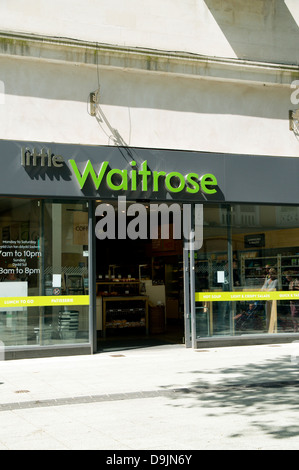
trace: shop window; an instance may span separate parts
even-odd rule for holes
[[[88,312],[88,266],[87,209],[85,204],[68,203],[58,204],[36,200],[11,198],[0,200],[0,235],[1,239],[0,258],[0,339],[6,347],[15,346],[55,345],[87,342],[89,337]]]
[[[294,289],[299,282],[299,208],[294,206],[252,205],[239,205],[225,206],[204,206],[204,233],[203,246],[195,255],[195,278],[196,292],[210,292],[220,301],[206,302],[196,302],[197,337],[220,335],[268,334],[298,332],[297,315],[299,318],[299,302],[288,300],[289,289]],[[237,301],[225,297],[224,292],[231,292]],[[281,293],[281,300],[273,293]]]
[[[256,205],[251,205],[245,204],[247,205],[234,205],[231,215],[231,220],[233,225],[252,226],[258,226],[260,222],[259,211],[259,207]],[[226,220],[227,214],[226,209],[221,208],[221,218],[222,224],[226,224]]]
[[[53,295],[58,290],[58,296],[65,296],[67,301],[66,306],[59,304],[59,306],[45,306],[41,327],[41,338],[43,342],[59,344],[88,342],[89,333],[88,306],[81,304],[81,299],[88,295],[88,211],[86,203],[46,203],[44,205],[44,274],[45,278],[44,289],[44,295]],[[46,330],[48,332],[47,339],[43,334]]]

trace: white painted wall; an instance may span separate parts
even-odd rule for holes
[[[299,63],[298,38],[299,4],[298,0],[141,0],[0,0],[0,30],[29,32],[53,36],[75,38],[98,42],[129,46],[137,46],[175,51],[187,51],[200,54],[216,56],[245,58],[286,63]]]
[[[103,116],[102,122],[89,115],[87,103],[89,92],[97,88],[97,72],[95,67],[64,64],[41,63],[35,60],[6,58],[1,57],[0,77],[5,85],[5,102],[0,105],[0,125],[2,138],[16,140],[77,143],[96,145],[114,145],[113,128],[117,131],[126,145],[134,146],[254,154],[285,156],[299,156],[299,143],[293,132],[289,131],[288,112],[290,108],[290,90],[286,87],[267,87],[232,84],[194,78],[187,78],[151,73],[100,69],[99,76],[101,89],[100,106]]]
[[[134,146],[284,156],[299,156],[299,142],[289,128],[288,112],[295,107],[290,100],[292,89],[287,87],[254,85],[215,81],[200,77],[178,77],[171,74],[99,68],[101,92],[100,104],[104,120],[100,122],[88,114],[87,102],[89,93],[99,87],[96,66],[67,63],[54,63],[2,55],[0,59],[0,94],[5,87],[5,95],[0,96],[0,126],[2,139],[76,143],[96,145],[115,145],[113,129],[117,130],[124,144]],[[258,60],[299,63],[298,32],[299,4],[298,0],[192,0],[73,0],[0,0],[0,30],[69,37],[118,45],[137,46],[193,52],[215,56],[242,57]]]

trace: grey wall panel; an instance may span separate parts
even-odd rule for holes
[[[59,198],[115,198],[125,195],[129,199],[171,200],[201,202],[205,201],[216,202],[236,202],[286,204],[299,204],[299,187],[298,183],[299,163],[298,158],[223,154],[156,149],[114,147],[14,141],[1,141],[0,143],[0,181],[1,195],[28,196]],[[149,191],[142,191],[140,184],[135,191],[112,191],[103,181],[97,191],[89,175],[84,188],[80,189],[69,160],[74,159],[81,173],[89,159],[98,174],[103,161],[109,161],[108,169],[132,170],[131,161],[135,161],[137,169],[144,161],[148,161],[148,169],[152,171],[178,172],[182,174],[195,173],[202,175],[210,173],[216,176],[218,182],[217,193],[209,195],[199,192],[195,194],[187,193],[185,189],[177,193],[167,191],[161,181],[159,191],[153,192],[151,186],[151,178],[149,177]],[[32,152],[35,147],[37,155],[42,152],[63,157],[64,162],[61,167],[49,166],[45,157],[45,166],[41,166],[41,161],[37,157],[36,167],[32,163],[25,167],[21,165],[22,149],[27,148]]]

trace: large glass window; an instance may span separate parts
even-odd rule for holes
[[[0,235],[1,239],[0,258],[0,339],[6,347],[13,346],[56,345],[89,342],[88,299],[88,217],[86,204],[45,202],[39,200],[17,199],[0,199]]]
[[[204,207],[203,247],[195,253],[195,291],[202,294],[196,296],[196,337],[204,337],[218,335],[271,334],[297,332],[299,323],[299,267],[299,213],[297,207],[289,206],[254,205],[246,204],[242,205],[214,205]],[[204,292],[208,293],[203,297]]]

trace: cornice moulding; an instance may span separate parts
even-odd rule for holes
[[[68,38],[44,36],[40,35],[1,31],[0,36],[0,56],[46,61],[56,63],[65,63],[112,69],[120,69],[128,71],[165,74],[184,77],[261,85],[276,86],[289,86],[295,80],[299,80],[299,66],[297,65],[262,62],[241,59],[206,56],[180,51],[168,51],[138,47],[131,47],[85,41]]]

